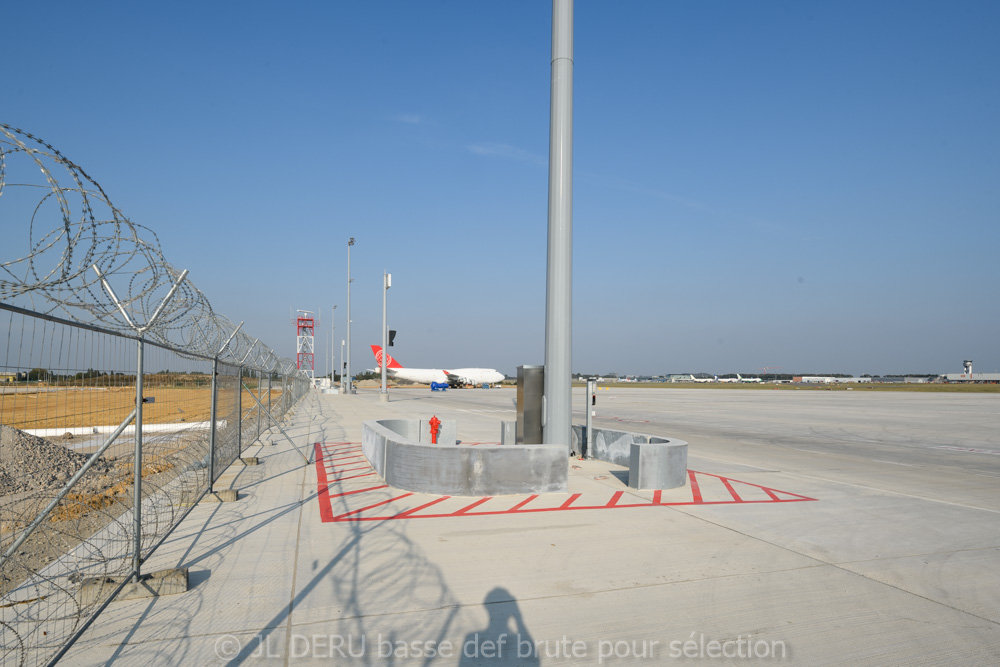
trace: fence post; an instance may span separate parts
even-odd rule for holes
[[[217,356],[213,361],[211,388],[210,436],[209,468],[208,491],[212,493],[215,476],[216,432],[217,428],[217,416],[218,370],[219,362]]]
[[[98,266],[95,263],[92,267],[110,297],[129,326],[137,332],[136,414],[135,431],[134,494],[134,550],[133,561],[134,579],[137,583],[140,579],[141,553],[141,504],[142,440],[143,368],[144,336],[146,331],[150,329],[159,317],[188,274],[187,268],[181,272],[159,305],[143,326],[138,326],[130,317]]]
[[[256,405],[257,421],[256,438],[259,439],[261,434],[261,411],[259,403]],[[257,370],[257,393],[258,399],[261,395],[262,381],[262,370]]]
[[[233,339],[245,323],[241,321],[218,351],[213,360],[211,407],[210,424],[211,422],[210,436],[209,473],[208,488],[209,492],[213,492],[215,476],[216,440],[217,422],[217,411],[218,377],[219,357],[226,351]]]
[[[135,422],[134,453],[134,497],[133,501],[134,537],[133,574],[135,583],[140,581],[142,524],[141,522],[142,482],[142,448],[144,364],[144,335],[140,334],[137,343],[136,391],[135,404],[136,413]]]
[[[242,364],[238,369],[237,396],[237,454],[239,458],[242,454],[243,449],[242,444],[242,404],[243,382],[243,368]]]

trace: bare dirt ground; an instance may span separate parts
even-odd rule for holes
[[[0,394],[0,424],[22,429],[65,428],[115,425],[124,420],[135,406],[135,386],[109,387],[57,387],[35,386],[33,393],[29,390]],[[211,392],[209,387],[171,387],[154,385],[144,389],[145,398],[153,397],[156,401],[143,405],[143,422],[149,424],[160,424],[209,421],[211,406]],[[256,404],[249,390],[245,389],[242,401],[244,413]],[[219,392],[220,409],[224,401],[233,402],[234,390]],[[281,389],[271,389],[271,401],[276,401],[281,395]],[[262,402],[266,402],[266,392]]]
[[[0,392],[0,554],[67,482],[98,445],[94,444],[75,452],[69,449],[81,436],[34,437],[17,429],[66,428],[117,425],[135,408],[135,386],[89,387],[55,387],[42,384]],[[0,569],[0,596],[5,595],[19,582],[131,508],[134,467],[132,458],[133,437],[121,436],[95,464],[39,528]],[[207,430],[195,429],[191,433],[147,436],[143,456],[144,497],[171,480],[186,462],[203,457],[207,449]],[[193,423],[209,421],[211,410],[211,391],[209,386],[159,386],[150,382],[143,395],[156,401],[144,404],[143,424]],[[220,388],[219,401],[220,420],[235,411],[235,387]],[[243,389],[242,408],[244,416],[251,414],[256,404],[249,390]],[[272,404],[281,396],[281,389],[271,389]]]

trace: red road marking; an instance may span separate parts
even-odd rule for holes
[[[767,492],[776,502],[790,502],[790,499],[783,499],[775,495],[775,492],[787,495],[792,496],[796,499],[801,500],[813,501],[817,499],[785,491],[775,489],[771,489],[758,484],[737,480],[730,480],[746,485],[752,486]],[[724,481],[729,479],[716,474],[698,472],[699,475],[705,475],[717,478]],[[759,502],[757,501],[741,501],[744,502]],[[695,471],[689,471],[689,475]],[[772,502],[770,501],[758,501],[761,502]]]
[[[533,494],[516,505],[507,511],[514,512],[518,510],[539,496],[537,494]]]
[[[564,502],[558,509],[565,509],[569,508],[571,504],[579,498],[582,494],[577,492]]]
[[[723,483],[733,498],[735,502],[739,503],[743,503],[743,500],[736,491],[728,479],[720,477]]]
[[[525,507],[540,496],[532,494],[506,510],[474,510],[494,497],[480,498],[460,509],[449,513],[424,513],[425,510],[452,497],[441,496],[423,504],[391,515],[358,516],[362,513],[408,497],[415,494],[405,493],[334,517],[330,499],[390,488],[386,485],[373,486],[330,495],[329,483],[376,475],[369,465],[344,469],[337,467],[336,460],[329,458],[335,451],[325,451],[322,443],[315,443],[315,447],[321,520],[325,522],[358,521],[382,521],[394,519],[439,518],[462,516],[482,516],[557,511],[611,509],[649,507],[799,502],[817,500],[809,497],[719,475],[688,470],[689,485],[692,499],[688,501],[662,502],[662,491],[654,490],[651,501],[619,504],[626,491],[615,491],[610,500],[605,504],[577,506],[572,505],[584,494],[575,493],[559,506],[532,508]],[[731,495],[730,499],[714,501],[705,501],[697,476],[713,477],[721,481]],[[736,490],[734,483],[757,487],[769,497],[765,500],[745,500]],[[369,471],[345,477],[331,476],[364,469]],[[350,462],[345,464],[352,466],[359,462]],[[334,443],[341,446],[350,443]],[[331,468],[328,474],[327,465]]]
[[[390,503],[413,495],[412,493],[405,493],[405,494],[398,496],[361,508],[336,516],[334,520],[342,519],[351,515],[366,511],[367,510],[382,506]],[[387,485],[376,488],[388,488]],[[367,489],[371,491],[375,489]]]
[[[371,467],[366,460],[363,465],[359,465],[358,467],[352,468],[337,469],[336,472],[340,473],[341,472],[351,472],[361,470],[371,470]],[[353,465],[360,462],[350,463],[349,465]]]
[[[689,469],[688,472],[689,479],[692,490],[693,498],[695,502],[702,502],[702,497],[699,486],[697,480],[695,476],[695,472]]]
[[[334,443],[335,448],[339,445],[349,445],[351,446],[342,447],[335,449],[331,449],[330,452],[332,454],[336,454],[351,451],[359,451],[363,448],[359,445],[350,445],[350,443]]]
[[[493,496],[482,498],[463,508],[454,512],[453,515],[461,515],[490,500]]]
[[[328,494],[327,497],[330,498],[334,498],[352,495],[354,494],[377,490],[387,488],[389,488],[388,485],[380,485],[376,486],[333,494]]]
[[[318,493],[317,495],[320,507],[321,521],[326,522],[333,521],[332,506],[330,502],[328,488],[328,481],[325,468],[322,463],[322,449],[320,443],[315,443],[314,447],[315,451],[315,459],[317,468],[318,484]]]
[[[339,461],[343,460],[352,459],[364,458],[364,453],[357,453],[359,454],[354,454],[337,458],[329,459],[331,461]]]
[[[411,509],[407,510],[396,515],[392,518],[402,518],[443,501],[448,500],[452,496],[443,496],[432,501]]]
[[[354,475],[343,477],[330,478],[328,481],[332,481],[337,482],[352,479],[366,477],[378,474],[374,471],[371,472]]]

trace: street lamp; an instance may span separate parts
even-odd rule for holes
[[[383,312],[382,335],[382,353],[380,362],[381,370],[381,378],[380,401],[384,402],[388,402],[387,383],[387,361],[388,333],[386,319],[386,312],[387,292],[391,285],[391,274],[385,272],[383,278]]]
[[[335,387],[334,386],[336,370],[335,339],[335,312],[337,305],[332,306],[331,324],[332,328],[331,335],[331,360],[332,370],[330,378],[331,388]]]
[[[350,297],[350,288],[352,280],[350,266],[350,249],[355,243],[355,237],[350,237],[348,244],[348,260],[347,264],[348,268],[347,305],[347,314],[346,357],[345,368],[346,376],[345,389],[346,393],[350,394],[354,393],[351,372],[351,346],[350,342],[351,324]]]

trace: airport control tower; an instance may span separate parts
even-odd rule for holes
[[[313,311],[299,310],[296,318],[297,338],[297,349],[296,360],[298,369],[307,373],[311,383],[315,382],[315,353],[314,324]]]

